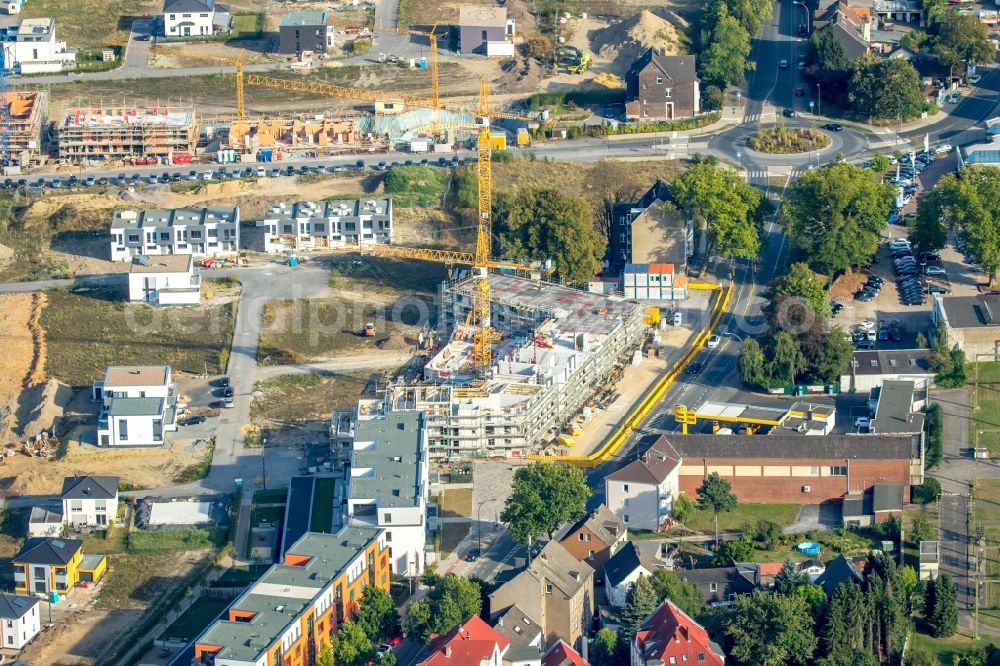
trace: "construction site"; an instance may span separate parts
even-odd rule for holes
[[[4,108],[3,115],[9,118],[4,133],[4,140],[6,144],[3,148],[5,154],[9,156],[10,163],[22,166],[28,166],[39,157],[41,129],[46,116],[46,93],[40,92],[6,91],[0,98],[0,103]]]
[[[159,104],[144,108],[122,101],[121,104],[106,104],[80,106],[68,113],[56,126],[59,159],[79,163],[96,163],[137,158],[154,159],[154,163],[167,163],[183,155],[194,156],[198,138],[198,126],[194,107],[189,104]]]
[[[353,415],[334,415],[334,438],[351,429],[354,421],[377,418],[396,411],[424,411],[431,454],[437,457],[493,456],[522,457],[532,450],[558,442],[562,447],[573,444],[563,429],[572,420],[588,421],[602,394],[609,392],[627,364],[633,362],[647,334],[643,306],[623,298],[603,296],[537,280],[495,273],[490,275],[492,364],[481,371],[475,345],[476,330],[471,324],[474,292],[479,288],[480,277],[472,276],[452,282],[442,291],[442,335],[451,337],[429,361],[419,381],[396,380],[389,383],[382,399],[361,400]]]

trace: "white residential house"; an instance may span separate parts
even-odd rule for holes
[[[180,38],[189,37],[210,36],[214,34],[217,28],[221,31],[228,30],[229,18],[229,11],[228,7],[218,4],[213,0],[165,0],[162,11],[164,26],[164,35],[169,38],[174,37]]]
[[[126,261],[138,256],[155,256],[175,254],[189,254],[197,256],[215,256],[235,253],[239,246],[239,208],[206,208],[123,210],[115,213],[110,230],[110,257],[112,261]]]
[[[128,275],[128,287],[129,301],[163,306],[168,305],[196,305],[200,303],[201,289],[201,275],[194,271],[193,255],[134,256]]]
[[[60,72],[67,68],[72,69],[75,65],[77,51],[67,50],[66,42],[57,40],[55,33],[55,21],[51,18],[32,18],[21,20],[17,26],[11,26],[2,31],[3,43],[3,67],[24,74]]]
[[[306,201],[292,203],[277,202],[269,205],[264,219],[256,222],[259,239],[252,244],[254,250],[270,253],[282,252],[289,248],[314,249],[362,244],[387,244],[392,242],[392,228],[393,212],[391,199],[366,199],[362,200]]]
[[[427,528],[426,521],[429,477],[428,443],[422,412],[396,411],[382,417],[357,420],[347,471],[347,518],[351,526],[370,526],[384,528],[386,541],[391,551],[391,567],[394,574],[413,577],[422,573],[426,564]]]
[[[34,596],[25,596],[6,593],[0,593],[0,627],[2,627],[2,647],[11,650],[21,650],[40,632],[40,621],[39,598]]]
[[[93,401],[101,403],[98,423],[97,442],[98,446],[155,446],[164,443],[164,432],[177,430],[176,415],[177,388],[172,379],[171,366],[112,366],[107,369],[105,379],[94,384],[92,390]]]
[[[117,515],[119,478],[114,476],[77,476],[65,478],[61,494],[63,522],[71,525],[75,529],[87,526],[106,527],[115,520]]]
[[[631,529],[658,531],[669,519],[673,502],[679,492],[679,472],[681,464],[681,455],[668,443],[662,442],[646,451],[639,459],[605,477],[606,503],[609,509]]]
[[[624,606],[629,589],[640,576],[650,577],[660,567],[630,541],[613,556],[604,566],[605,588],[605,594],[609,604],[613,607],[620,608]]]

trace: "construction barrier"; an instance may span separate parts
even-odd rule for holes
[[[732,292],[732,282],[724,288],[719,285],[698,287],[702,289],[714,289],[720,292],[714,305],[709,323],[695,337],[687,351],[656,383],[637,406],[630,412],[622,423],[600,449],[586,456],[549,456],[534,454],[527,456],[530,460],[566,463],[580,467],[595,467],[607,461],[624,444],[643,418],[647,416],[662,398],[667,390],[703,347],[719,323],[728,306]]]

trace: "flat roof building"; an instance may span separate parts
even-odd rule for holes
[[[66,116],[56,124],[59,158],[79,163],[94,163],[138,157],[170,158],[179,154],[194,155],[198,134],[195,108],[189,104],[184,104],[143,107],[123,102],[96,106],[79,106],[70,109]]]
[[[372,199],[320,201],[305,201],[293,203],[276,202],[269,205],[264,218],[256,222],[256,226],[263,228],[263,233],[257,235],[259,240],[252,249],[268,253],[281,252],[287,249],[318,249],[360,244],[391,243],[393,234],[393,211],[391,198]]]
[[[28,167],[33,157],[37,158],[39,153],[41,130],[46,118],[47,94],[42,92],[7,91],[0,94],[0,105],[4,106],[10,119],[6,139],[10,163]]]
[[[138,256],[179,255],[213,256],[235,253],[239,247],[239,207],[205,207],[199,208],[128,210],[117,211],[112,221],[110,231],[110,257],[112,261],[126,261]]]
[[[297,55],[304,52],[323,53],[334,47],[335,29],[328,25],[327,15],[326,11],[293,11],[279,21],[279,54]]]
[[[996,359],[1000,358],[1000,294],[979,294],[975,296],[944,296],[934,293],[932,305],[931,318],[935,327],[943,323],[948,336],[948,347],[958,345],[965,353],[970,361],[975,361],[979,355],[988,355]]]
[[[881,386],[883,382],[893,380],[906,380],[914,382],[916,388],[922,391],[933,387],[935,375],[929,368],[931,352],[929,349],[911,349],[907,350],[856,350],[847,368],[841,375],[841,392],[863,392]]]

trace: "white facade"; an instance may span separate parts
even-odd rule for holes
[[[648,480],[644,480],[621,473],[644,464],[641,459],[605,479],[606,502],[609,509],[630,529],[640,529],[658,531],[670,514],[673,502],[679,493],[679,479],[680,463],[674,464],[673,468],[663,474],[662,481],[657,481],[657,477],[650,476]],[[656,451],[651,449],[648,455],[654,455]]]
[[[347,511],[349,524],[384,528],[386,541],[391,550],[391,567],[394,574],[415,577],[423,572],[426,562],[427,505],[429,477],[428,442],[422,415],[414,412],[397,412],[382,418],[357,421],[351,448],[347,496]]]
[[[609,585],[607,579],[607,575],[605,575],[605,590],[608,602],[612,607],[619,608],[624,607],[629,588],[641,576],[651,577],[653,573],[640,565],[620,582],[618,585]]]
[[[392,243],[392,199],[366,199],[351,201],[306,201],[289,204],[280,202],[269,205],[264,219],[256,222],[256,226],[263,228],[263,247],[253,248],[268,253],[282,252],[288,249],[317,249],[359,244]]]
[[[154,305],[198,305],[200,301],[201,276],[193,270],[193,255],[175,255],[171,256],[145,257],[135,257],[128,276],[128,286],[129,300],[133,302],[142,302]]]
[[[25,74],[60,72],[67,68],[73,69],[76,59],[76,51],[69,51],[65,42],[56,40],[54,19],[48,18],[22,19],[19,25],[7,28],[4,34],[3,49],[3,67]]]
[[[97,442],[98,446],[146,446],[163,444],[164,432],[177,430],[175,409],[176,399],[176,386],[172,380],[170,366],[147,366],[131,367],[113,366],[108,368],[104,382],[95,382],[92,397],[102,405],[98,421]]]
[[[56,511],[51,511],[43,507],[36,506],[32,508],[29,518],[28,529],[28,533],[30,537],[57,537],[61,535],[63,530],[62,514]]]
[[[182,255],[217,256],[235,253],[239,247],[239,208],[199,208],[128,210],[116,212],[111,225],[110,257],[112,261],[126,261],[138,256]]]
[[[81,476],[65,478],[61,497],[63,522],[70,524],[75,530],[86,526],[105,527],[114,522],[117,516],[118,500],[118,477],[92,476]]]
[[[164,6],[163,16],[164,22],[164,33],[166,37],[178,37],[209,36],[213,35],[215,9],[198,0],[167,0]]]
[[[2,628],[2,647],[6,649],[19,650],[28,644],[40,631],[40,622],[39,601],[38,597],[32,597],[8,594],[0,594],[0,628]]]

